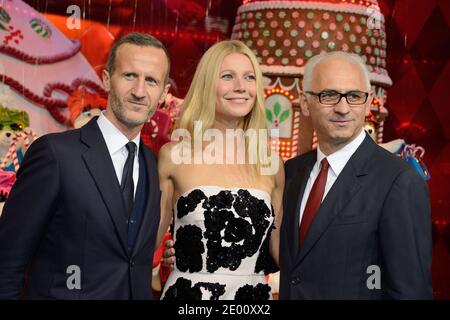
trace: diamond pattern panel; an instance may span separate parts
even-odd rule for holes
[[[430,14],[436,6],[436,0],[421,1],[401,0],[395,1],[395,3],[391,13],[392,15],[393,21],[398,27],[402,35],[404,35],[406,40],[406,47],[410,48],[415,41],[417,36],[420,32],[429,17]]]
[[[401,67],[398,68],[396,75],[396,81],[393,81],[393,86],[388,91],[388,109],[391,111],[390,105],[398,106],[398,110],[396,112],[398,119],[402,122],[409,122],[414,116],[414,115],[418,110],[426,96],[425,88],[420,78],[415,66],[411,63],[411,59],[408,54],[404,59],[405,60]]]
[[[446,134],[448,140],[450,137],[450,110],[449,106],[450,98],[450,62],[447,62],[446,66],[433,86],[429,92],[429,98],[432,104],[432,106],[438,117],[440,123],[443,129]]]
[[[429,182],[433,228],[433,280],[434,298],[439,299],[450,299],[450,139],[450,58],[450,0],[379,0],[380,7],[386,18],[386,28],[388,45],[387,52],[387,69],[394,84],[388,91],[387,107],[390,113],[385,124],[384,139],[388,141],[398,137],[404,138],[408,143],[423,146],[426,151],[424,159],[433,179]]]

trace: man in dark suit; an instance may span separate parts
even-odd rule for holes
[[[301,105],[303,114],[310,117],[318,139],[318,149],[290,160],[285,163],[286,179],[283,220],[281,228],[280,252],[280,299],[432,299],[431,273],[431,259],[432,247],[428,186],[408,164],[377,145],[363,130],[365,116],[369,113],[372,96],[368,73],[364,64],[358,56],[341,52],[334,52],[317,56],[309,60],[305,68]]]
[[[103,78],[104,85],[109,94],[107,109],[98,118],[94,118],[82,128],[61,133],[45,135],[34,142],[27,152],[0,219],[0,299],[29,298],[34,299],[151,299],[151,279],[152,261],[159,218],[160,191],[155,158],[140,139],[140,132],[144,124],[154,112],[158,103],[163,101],[168,90],[169,59],[165,48],[158,40],[149,35],[133,33],[122,38],[113,46]]]

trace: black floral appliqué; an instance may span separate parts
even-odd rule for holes
[[[273,222],[270,227],[264,240],[261,246],[255,266],[255,272],[257,275],[260,271],[264,271],[265,275],[279,271],[279,268],[275,261],[272,257],[270,253],[270,240],[273,229],[275,229],[274,222]],[[274,217],[273,211],[272,207],[272,214]]]
[[[211,295],[210,300],[218,300],[220,296],[222,296],[225,292],[225,287],[227,286],[219,283],[200,282],[195,285],[195,286],[202,287],[206,289],[211,292]]]
[[[201,282],[197,283],[192,287],[192,281],[184,278],[180,276],[173,285],[168,288],[163,299],[164,300],[202,300],[203,297],[201,289],[202,287],[207,290],[211,292],[210,300],[218,300],[225,292],[225,285],[217,283]]]
[[[204,193],[200,190],[196,189],[192,191],[185,197],[181,196],[177,201],[177,215],[178,219],[179,219],[193,211],[202,200],[206,199],[206,197]]]
[[[221,191],[216,195],[210,196],[207,201],[203,204],[203,208],[213,210],[214,208],[225,209],[231,209],[232,204],[234,199],[234,197],[231,191]]]
[[[253,256],[258,250],[269,224],[268,218],[270,217],[271,212],[264,201],[252,196],[247,190],[239,189],[236,195],[229,191],[222,191],[215,195],[208,198],[203,202],[202,206],[205,210],[205,230],[204,235],[207,240],[207,271],[213,273],[221,267],[231,270],[236,270],[240,265],[244,258]],[[239,216],[237,217],[233,214],[232,207]]]
[[[174,246],[176,253],[176,264],[178,269],[184,272],[197,272],[201,271],[203,265],[202,254],[205,250],[204,246],[202,242],[202,232],[200,228],[196,226],[192,225],[182,226],[176,230],[176,240]]]
[[[269,285],[260,283],[255,286],[249,285],[248,284],[238,289],[235,295],[235,300],[269,300],[270,298],[270,293],[271,289]]]
[[[201,300],[202,295],[200,288],[196,286],[192,287],[192,281],[184,278],[180,276],[173,285],[168,288],[163,299],[164,300]]]

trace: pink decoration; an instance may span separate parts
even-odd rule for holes
[[[50,64],[66,60],[66,59],[70,58],[76,54],[80,51],[80,41],[73,41],[74,45],[70,50],[62,54],[52,56],[40,57],[35,57],[21,51],[17,49],[4,45],[0,45],[0,52],[18,59],[30,64],[39,65],[46,64]]]
[[[9,194],[10,191],[12,187],[16,180],[16,176],[15,172],[10,171],[6,171],[0,170],[0,192],[4,194]]]

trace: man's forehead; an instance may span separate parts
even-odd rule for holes
[[[332,57],[318,64],[314,70],[312,77],[313,88],[318,89],[346,89],[351,90],[357,89],[361,90],[365,88],[365,80],[361,69],[357,64],[338,57]]]
[[[167,60],[165,54],[163,50],[158,48],[148,46],[142,47],[135,45],[126,44],[120,47],[119,47],[116,58],[116,63],[117,67],[124,69],[137,69],[133,71],[139,71],[145,73],[149,73],[154,72],[156,68],[159,69],[161,68],[164,73],[167,67]]]

